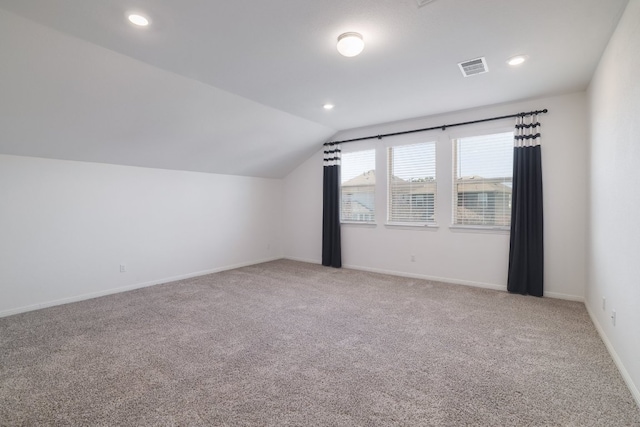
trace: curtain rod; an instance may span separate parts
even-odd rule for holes
[[[548,112],[547,108],[542,110],[539,110],[527,112],[523,112],[514,114],[471,121],[457,123],[451,124],[418,129],[370,136],[363,137],[339,141],[327,142],[322,145],[326,146],[371,139],[381,139],[385,137],[414,133],[440,129],[444,131],[446,128],[467,125],[503,119],[509,118],[529,116]]]

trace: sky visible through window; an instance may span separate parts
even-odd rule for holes
[[[394,156],[392,168],[394,176],[407,181],[419,179],[425,179],[427,178],[436,179],[436,173],[435,154],[435,143],[431,142],[426,144],[416,144],[393,147]]]
[[[469,177],[475,176],[485,178],[492,178],[511,177],[512,173],[513,157],[513,132],[505,132],[505,133],[477,136],[457,139],[458,149],[456,172],[457,170],[456,178]]]
[[[341,166],[340,175],[341,173],[341,183],[344,183],[355,177],[371,170],[375,170],[375,149],[368,150],[349,153],[342,153]]]

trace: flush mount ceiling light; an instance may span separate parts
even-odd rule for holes
[[[326,110],[330,110],[334,108],[334,105],[332,104],[326,103],[328,104],[324,104],[323,107]]]
[[[364,48],[364,43],[362,35],[358,33],[354,32],[347,32],[342,34],[338,38],[337,49],[340,54],[346,57],[352,57],[357,55],[361,53]]]
[[[527,60],[528,56],[524,55],[519,55],[511,57],[507,60],[507,64],[511,66],[515,66],[519,65],[523,63]]]
[[[149,25],[149,19],[139,14],[129,14],[128,16],[128,20],[133,24],[141,27],[145,27]]]

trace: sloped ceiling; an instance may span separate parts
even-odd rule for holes
[[[438,0],[419,8],[415,0],[272,0],[268,1],[166,0],[0,0],[0,153],[195,171],[279,178],[285,176],[339,130],[517,100],[585,89],[628,0]],[[344,58],[335,51],[336,36],[346,31],[362,32],[367,46],[359,57]],[[456,63],[481,56],[486,56],[490,73],[463,78]],[[140,11],[152,18],[150,28],[134,28],[124,17],[131,11]],[[528,54],[529,61],[516,69],[508,66],[505,59],[517,54]],[[337,106],[329,112],[321,107],[327,101]]]

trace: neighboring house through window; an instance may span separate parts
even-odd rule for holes
[[[343,153],[341,161],[341,220],[348,222],[371,222],[375,221],[375,149],[369,150]]]
[[[494,134],[453,139],[453,225],[459,225],[506,227],[510,226],[512,183],[513,155],[513,132]]]
[[[388,208],[388,223],[435,223],[436,176],[435,141],[414,144],[389,147],[387,151],[388,169],[388,196],[387,200]]]
[[[452,173],[451,194],[452,226],[506,229],[510,226],[513,164],[513,131],[499,133],[479,134],[452,139],[446,138],[435,141],[389,145],[379,143],[370,149],[343,152],[341,163],[341,222],[376,223],[376,186],[381,187],[378,196],[385,198],[378,207],[386,205],[386,223],[390,225],[437,225],[436,216],[438,202],[436,170],[442,167],[448,173]],[[448,165],[436,165],[436,145],[451,143],[453,148],[451,170]],[[381,171],[376,171],[376,154],[386,157],[380,165]],[[449,196],[440,197],[440,204]]]

